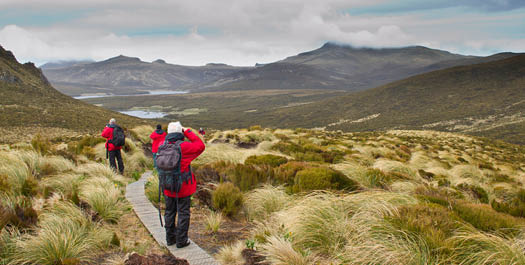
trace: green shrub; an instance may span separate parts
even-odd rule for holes
[[[256,187],[260,184],[272,179],[273,171],[266,171],[258,168],[252,165],[237,164],[230,170],[229,175],[231,181],[238,187],[243,191],[247,191],[252,189]]]
[[[357,182],[354,181],[347,177],[342,173],[329,168],[321,167],[311,168],[304,169],[298,172],[295,177],[294,184],[292,190],[295,192],[299,192],[315,190],[337,189],[340,190],[356,190],[358,186]]]
[[[522,227],[525,223],[521,220],[512,216],[497,212],[487,205],[482,204],[458,203],[453,205],[453,209],[460,218],[469,223],[476,228],[486,232],[493,232],[497,231],[505,233],[513,233]]]
[[[277,168],[275,170],[274,180],[279,184],[285,184],[290,185],[290,186],[294,184],[294,180],[297,172],[312,166],[305,162],[290,161],[290,162],[281,165]]]
[[[228,216],[233,216],[237,214],[241,210],[243,202],[243,195],[241,191],[234,184],[229,182],[225,182],[218,185],[216,189],[212,192],[212,203],[214,208],[222,211],[222,213]]]
[[[445,241],[452,236],[456,229],[460,228],[461,226],[460,222],[461,220],[455,213],[440,205],[429,203],[431,204],[419,204],[400,207],[396,216],[387,217],[387,220],[397,227],[407,232],[416,234],[422,237],[427,245],[435,254],[444,258],[448,257],[453,247]]]
[[[266,155],[261,155],[257,156],[255,155],[251,156],[246,159],[244,164],[247,165],[267,165],[273,167],[277,167],[288,162],[288,159],[284,157],[270,154],[264,154]]]
[[[263,128],[259,125],[252,125],[254,126],[250,126],[248,130],[251,131],[261,131],[262,129]]]
[[[303,161],[321,162],[332,163],[336,163],[344,158],[345,152],[338,150],[329,150],[325,148],[322,148],[303,139],[300,139],[299,144],[293,142],[287,141],[282,140],[272,146],[272,150],[277,150],[285,154],[293,156],[296,160]]]

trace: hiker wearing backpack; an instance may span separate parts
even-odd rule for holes
[[[115,170],[117,169],[115,159],[118,164],[118,170],[122,175],[124,172],[124,166],[121,153],[122,146],[124,146],[125,142],[125,136],[122,128],[116,124],[116,120],[112,118],[106,126],[102,132],[101,136],[107,139],[105,144],[106,150],[106,158],[109,158],[109,162],[111,167]]]
[[[171,122],[168,126],[168,133],[163,144],[158,148],[157,157],[157,165],[159,172],[159,187],[163,192],[166,204],[166,208],[164,217],[166,233],[166,240],[168,246],[176,244],[177,248],[182,248],[189,245],[188,233],[190,221],[190,212],[191,196],[196,190],[196,180],[190,166],[191,162],[201,154],[204,150],[205,146],[201,139],[190,129],[183,128],[180,122]],[[190,142],[183,142],[186,137]],[[178,214],[177,223],[175,226],[175,220]]]
[[[164,142],[166,135],[167,135],[165,131],[162,130],[161,124],[158,124],[155,131],[151,133],[150,138],[151,140],[152,138],[152,151],[153,157],[154,167],[157,168],[156,161],[156,157],[158,149],[159,146]]]

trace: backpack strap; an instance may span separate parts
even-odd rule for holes
[[[193,176],[192,172],[191,165],[188,166],[188,171],[184,172],[181,172],[181,178],[186,179],[185,183],[188,184],[189,181],[192,185],[193,183]],[[180,151],[181,151],[180,146],[184,141],[180,140],[179,139],[176,143],[178,146]],[[180,157],[181,159],[182,157],[182,151]],[[179,164],[180,166],[180,163]]]

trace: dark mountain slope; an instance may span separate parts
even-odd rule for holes
[[[490,136],[509,140],[513,142],[525,143],[525,131],[523,130],[525,122],[525,55],[521,54],[513,57],[491,62],[472,65],[455,67],[423,74],[375,88],[329,99],[315,103],[274,111],[259,119],[266,120],[275,119],[277,123],[290,127],[300,126],[311,127],[325,126],[329,129],[341,129],[349,131],[360,130],[385,130],[398,128],[443,130]]]
[[[43,72],[53,85],[63,93],[74,96],[87,93],[130,94],[136,94],[145,93],[145,90],[165,89],[174,90],[186,89],[186,87],[198,85],[202,83],[206,83],[237,71],[248,68],[230,66],[222,64],[209,64],[205,66],[194,67],[168,64],[164,61],[159,59],[151,63],[141,61],[139,58],[127,57],[121,55],[104,61],[86,64],[80,64],[55,68],[43,68]]]
[[[112,116],[124,126],[131,126],[144,123],[143,120],[114,112],[76,100],[59,92],[52,87],[39,69],[35,67],[33,63],[20,64],[10,51],[6,51],[0,45],[0,127],[4,128],[13,127],[48,127],[68,129],[80,132],[92,131],[101,129]]]
[[[328,43],[318,49],[293,56],[280,61],[245,71],[237,72],[202,87],[207,90],[266,89],[332,89],[353,91],[376,87],[394,81],[403,79],[418,74],[459,65],[466,65],[510,57],[514,54],[502,54],[492,57],[483,57],[465,56],[419,46],[400,48],[386,48],[382,49],[360,48]]]

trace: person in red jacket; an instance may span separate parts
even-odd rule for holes
[[[116,165],[115,158],[117,161],[118,165],[118,169],[121,175],[124,171],[124,166],[121,153],[122,146],[116,146],[112,143],[109,141],[113,139],[113,132],[116,127],[118,127],[117,123],[116,125],[116,120],[112,118],[106,126],[103,131],[101,135],[102,137],[106,138],[106,143],[105,145],[107,150],[109,154],[109,161],[111,168],[115,169],[116,171]]]
[[[182,248],[189,245],[188,233],[190,221],[190,210],[191,196],[196,190],[196,181],[195,176],[191,170],[190,164],[195,159],[204,151],[205,146],[201,139],[190,129],[186,129],[178,122],[173,122],[168,125],[168,133],[166,137],[167,142],[172,143],[187,138],[190,142],[184,142],[180,144],[181,152],[181,156],[180,169],[182,174],[189,172],[192,175],[190,181],[183,182],[179,192],[175,192],[169,189],[164,189],[164,193],[166,205],[165,215],[164,215],[166,234],[166,240],[168,245],[176,244],[177,248]],[[175,219],[178,213],[177,225],[175,227]]]
[[[158,124],[155,131],[151,133],[150,137],[152,140],[152,149],[153,157],[154,167],[157,168],[156,163],[156,157],[158,149],[159,146],[164,143],[166,135],[167,135],[165,131],[162,130],[161,124]]]

